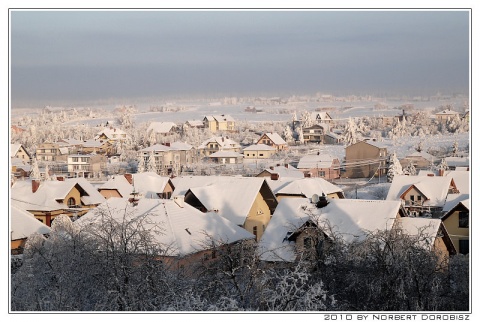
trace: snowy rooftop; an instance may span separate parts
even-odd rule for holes
[[[457,167],[468,167],[470,163],[469,161],[470,161],[469,157],[446,157],[445,160],[448,165],[448,166]]]
[[[86,195],[82,196],[81,200],[84,205],[94,205],[102,203],[105,199],[85,178],[74,178],[63,181],[56,181],[52,180],[45,181],[41,181],[38,189],[34,194],[32,191],[32,180],[18,181],[11,186],[11,200],[12,204],[21,209],[28,210],[33,210],[48,211],[60,209],[68,209],[68,206],[62,202],[77,183],[86,193]]]
[[[147,133],[151,132],[149,131],[154,131],[154,133],[166,134],[172,131],[176,126],[176,124],[172,122],[152,122],[149,126],[147,130]]]
[[[116,175],[111,178],[97,189],[102,190],[117,190],[120,194],[123,197],[127,197],[132,193],[133,189],[133,187],[123,175]]]
[[[237,225],[243,225],[254,202],[256,197],[265,181],[263,178],[257,178],[253,177],[246,180],[235,180],[233,184],[231,182],[217,183],[202,187],[192,187],[190,190],[205,207],[209,211],[215,211],[221,216],[229,220]]]
[[[290,165],[288,167],[282,166],[274,166],[273,169],[267,168],[264,171],[271,173],[275,173],[279,175],[280,178],[288,177],[289,178],[296,178],[301,179],[299,178],[304,178],[304,173],[296,168]]]
[[[207,147],[209,143],[217,143],[220,147],[224,149],[233,148],[240,148],[240,145],[236,142],[232,140],[227,137],[217,136],[219,137],[213,137],[209,139],[204,141],[199,147],[199,149],[203,149]]]
[[[208,156],[210,158],[237,158],[242,157],[242,154],[232,151],[218,151],[214,153],[213,153]]]
[[[15,156],[17,152],[18,152],[21,146],[21,144],[10,144],[10,155],[11,157]]]
[[[427,160],[432,160],[434,161],[438,159],[438,158],[424,151],[419,151],[421,152],[416,151],[411,153],[410,153],[404,158],[423,158]]]
[[[245,151],[275,151],[277,150],[273,147],[268,145],[262,144],[254,144],[242,149]]]
[[[173,142],[170,144],[170,148],[174,150],[183,151],[188,151],[192,149],[193,147],[193,146],[185,142],[175,141],[177,142]]]
[[[443,207],[449,190],[452,179],[451,177],[444,177],[436,176],[432,177],[428,176],[418,176],[396,175],[393,179],[386,200],[400,200],[401,195],[405,193],[410,187],[415,186],[428,200],[424,202],[424,206],[432,206]]]
[[[234,182],[238,180],[246,179],[243,177],[221,176],[179,176],[171,179],[175,188],[174,192],[172,193],[172,197],[180,195],[184,195],[190,188],[197,187],[201,187],[217,183],[226,182]]]
[[[317,155],[306,155],[300,158],[299,162],[298,163],[297,168],[302,169],[323,168],[329,168],[332,166],[332,162],[337,158],[331,155],[327,154],[321,154]]]
[[[332,233],[348,242],[352,242],[356,240],[362,240],[368,232],[382,231],[391,229],[401,206],[400,201],[344,199],[330,199],[328,205],[322,208],[317,208],[309,199],[289,198],[284,198],[279,203],[259,243],[258,251],[262,260],[271,261],[294,261],[296,257],[294,242],[286,240],[288,236],[310,220],[318,225],[330,237]],[[328,224],[331,229],[326,229]]]
[[[268,137],[273,143],[277,145],[281,145],[286,144],[285,140],[277,133],[272,133],[268,132],[263,134]]]
[[[50,232],[50,228],[36,219],[32,214],[24,210],[12,205],[10,209],[11,211],[11,227],[10,225],[11,233],[11,240],[15,240],[27,238],[31,235],[36,233],[39,234],[47,234]]]
[[[329,182],[322,178],[283,178],[281,177],[277,180],[267,179],[267,182],[271,188],[275,195],[281,194],[292,195],[302,195],[307,198],[311,198],[313,194],[321,195],[323,193],[326,195],[339,192],[344,192],[341,188]]]
[[[97,137],[102,135],[103,133],[107,138],[112,139],[114,138],[114,135],[126,135],[126,132],[118,128],[112,127],[107,127],[102,130],[98,132],[97,133]]]
[[[440,226],[442,222],[441,219],[423,218],[401,217],[396,220],[396,227],[400,229],[407,235],[412,237],[416,236],[420,236],[424,238],[421,242],[420,246],[425,247],[425,249],[430,250],[433,248],[435,240],[437,236]]]
[[[111,198],[103,204],[84,215],[73,224],[82,226],[101,221],[98,212],[107,211],[117,220],[124,220],[124,214],[128,220],[143,220],[143,228],[153,234],[154,241],[160,246],[167,251],[167,256],[183,256],[213,247],[212,242],[216,246],[254,238],[255,236],[242,228],[215,214],[203,213],[185,203],[181,207],[173,200],[140,199],[137,206],[133,206],[126,198]]]

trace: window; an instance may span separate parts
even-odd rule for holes
[[[263,154],[259,154],[259,156],[263,156]]]
[[[460,211],[459,214],[459,227],[462,228],[469,228],[469,213],[466,211]]]
[[[254,226],[253,229],[253,233],[257,239],[258,235],[257,226]]]
[[[415,196],[414,195],[410,195],[410,200],[413,202],[415,200]]]
[[[76,204],[75,199],[72,197],[70,197],[67,202],[67,205],[70,207],[74,207]]]
[[[319,171],[319,176],[321,177],[325,177],[325,171]]]
[[[417,201],[421,201],[422,199],[420,195],[417,196]]]
[[[310,249],[312,246],[312,241],[311,237],[305,237],[303,241],[304,243],[304,249]]]
[[[469,240],[459,240],[459,253],[464,254],[468,254],[469,252]]]

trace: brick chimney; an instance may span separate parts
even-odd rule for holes
[[[35,193],[38,189],[40,185],[40,181],[38,180],[32,180],[32,193]]]
[[[427,176],[432,177],[434,177],[434,174],[430,173],[428,173]]]
[[[304,175],[305,178],[310,178],[311,177],[311,173],[305,172]]]
[[[168,147],[172,146],[171,145],[171,143],[170,142],[166,142],[164,145]]]
[[[444,176],[444,170],[443,169],[439,169],[439,176]]]
[[[129,183],[130,184],[132,184],[133,180],[133,178],[132,174],[128,173],[125,173],[124,176]]]
[[[289,166],[289,164],[287,163],[285,163],[285,168],[288,168]]]
[[[57,181],[64,181],[64,177],[62,176],[57,176]]]
[[[274,167],[272,166],[268,167],[271,169],[269,170],[274,170]]]
[[[278,180],[279,178],[279,174],[277,173],[271,173],[271,180]]]

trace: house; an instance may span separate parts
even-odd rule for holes
[[[265,169],[259,173],[256,177],[266,177],[271,178],[273,174],[277,176],[277,177],[286,178],[297,178],[299,179],[304,177],[304,173],[300,170],[292,166],[293,165],[288,164],[282,165],[278,164],[275,166],[269,166],[271,167]]]
[[[245,241],[251,241],[255,236],[215,213],[203,213],[186,203],[180,198],[173,200],[148,199],[144,198],[134,201],[127,198],[110,198],[95,209],[94,208],[73,224],[88,232],[88,226],[105,224],[111,219],[127,223],[134,222],[139,231],[146,231],[150,233],[151,242],[163,252],[156,257],[163,262],[166,268],[177,271],[184,269],[188,273],[192,273],[189,269],[194,264],[215,260],[217,252],[225,246]],[[133,250],[141,253],[142,247]]]
[[[200,120],[187,120],[185,123],[185,125],[191,128],[203,129],[204,127],[204,122]]]
[[[36,150],[36,154],[35,156],[38,161],[59,162],[67,162],[68,149],[60,146],[60,144],[56,142],[43,142],[37,146]]]
[[[122,142],[124,143],[128,141],[131,141],[131,137],[124,131],[118,128],[112,126],[108,126],[98,132],[94,138],[95,141],[102,140],[106,140],[111,141],[109,142],[113,144],[116,142]]]
[[[340,178],[340,163],[339,159],[331,155],[327,154],[322,154],[319,153],[311,155],[306,155],[301,157],[297,165],[298,170],[304,171],[305,177],[319,177],[324,179],[329,180]]]
[[[410,220],[415,220],[420,218],[406,218],[406,213],[403,208],[400,201],[347,199],[331,199],[319,197],[318,201],[310,198],[304,199],[282,199],[279,203],[265,232],[260,242],[257,250],[261,260],[269,262],[294,262],[301,259],[319,255],[319,250],[331,244],[338,238],[347,243],[351,243],[364,240],[369,233],[395,229],[404,229],[406,233],[411,233],[410,226],[421,227],[424,223],[428,228],[431,223],[417,222],[410,224]],[[434,240],[430,245],[446,256],[455,252],[446,230],[442,237],[438,237],[437,232],[442,229],[439,222],[435,234],[428,234],[429,240]]]
[[[31,168],[30,162],[24,159],[15,158],[11,158],[10,162],[11,168],[11,172],[12,180],[24,179],[30,176]]]
[[[289,147],[288,146],[284,139],[277,133],[273,133],[267,132],[268,133],[263,133],[257,142],[258,145],[261,144],[267,145],[275,148],[277,152],[278,151],[282,151],[285,150]]]
[[[388,192],[386,199],[393,201],[400,200],[411,216],[432,216],[436,217],[442,213],[448,194],[460,194],[452,177],[428,176],[418,176],[396,175],[393,179]]]
[[[212,133],[214,133],[218,131],[228,131],[233,132],[235,129],[235,120],[229,115],[221,114],[223,115],[217,115],[205,116],[203,120],[204,126],[205,129],[209,129]]]
[[[41,222],[50,227],[55,217],[61,214],[65,214],[73,219],[81,216],[87,212],[90,208],[94,208],[106,199],[84,178],[73,178],[69,179],[57,178],[60,180],[50,180],[42,181],[34,179],[35,180],[16,181],[11,188],[11,205],[31,213]]]
[[[23,146],[22,144],[10,144],[10,158],[16,158],[30,162],[31,158],[30,154],[27,151]]]
[[[405,158],[398,160],[404,169],[407,166],[412,162],[416,169],[419,170],[423,169],[423,170],[431,168],[432,165],[438,163],[438,158],[424,151],[415,151],[415,152],[408,154]]]
[[[448,194],[443,207],[443,214],[448,212],[459,203],[466,200],[470,199],[470,189],[471,175],[470,171],[460,171],[457,170],[453,171],[447,171],[444,176],[454,179],[456,189],[459,193]]]
[[[99,140],[86,140],[82,141],[79,149],[79,153],[84,154],[93,154],[105,155],[109,156],[117,153],[117,149],[118,145],[117,145],[120,141],[114,142],[116,141],[106,140],[101,139]]]
[[[139,159],[143,158],[144,165],[145,169],[143,170],[154,171],[160,175],[171,175],[180,173],[184,167],[194,162],[197,158],[195,149],[189,144],[181,142],[173,142],[175,143],[156,144],[138,151],[137,155]],[[155,169],[152,169],[150,159],[153,155]]]
[[[266,182],[263,178],[233,178],[229,181],[214,183],[206,186],[192,187],[187,191],[184,198],[185,202],[205,213],[214,213],[245,229],[256,236],[257,241],[261,238],[275,209],[277,204],[277,200],[274,194]]]
[[[345,198],[343,191],[341,188],[329,182],[322,178],[288,178],[272,175],[272,177],[266,180],[278,200],[285,198],[311,198],[313,194],[321,195],[323,194],[329,198],[334,199],[341,198]]]
[[[244,160],[245,158],[246,160],[253,159],[270,159],[274,155],[277,153],[277,149],[271,146],[263,144],[253,144],[243,149]]]
[[[320,144],[325,142],[324,134],[328,132],[328,127],[324,124],[315,124],[312,126],[303,128],[303,132],[304,142],[307,143],[316,143]]]
[[[343,140],[342,135],[337,133],[331,132],[324,134],[324,144],[328,144],[332,145],[341,144]]]
[[[446,157],[444,158],[450,170],[454,170],[458,168],[467,168],[467,170],[469,169],[470,165],[470,159],[467,155],[467,157],[461,156],[463,157]]]
[[[387,149],[385,145],[373,139],[361,141],[350,145],[345,148],[346,153],[345,158],[345,172],[344,176],[350,178],[370,178],[374,176],[382,176],[386,174],[387,170]]]
[[[175,188],[169,177],[163,177],[151,172],[142,172],[144,173],[127,174],[114,176],[98,188],[99,193],[107,199],[114,197],[121,198],[129,197],[132,192],[136,192],[139,198],[160,199],[170,199]]]
[[[218,151],[209,155],[208,157],[212,162],[222,164],[234,164],[241,163],[242,158],[243,160],[243,155],[237,152],[231,151]]]
[[[202,143],[197,149],[200,156],[207,157],[213,153],[220,151],[227,151],[240,152],[241,146],[236,142],[228,138],[228,136],[224,137],[225,136],[220,136],[216,137],[212,137]]]
[[[324,123],[329,124],[333,122],[333,120],[331,116],[326,112],[318,111],[314,111],[316,112],[311,113],[311,119],[316,123]]]
[[[67,169],[69,176],[74,177],[81,177],[90,178],[100,173],[106,169],[107,158],[103,155],[97,154],[74,154],[68,155],[67,162]]]
[[[50,233],[50,228],[41,222],[36,219],[32,214],[27,211],[12,205],[10,208],[10,230],[11,250],[11,254],[14,255],[22,254],[27,240],[31,235],[35,234],[46,235]]]
[[[451,110],[449,109],[445,109],[447,110],[444,110],[435,114],[435,119],[440,122],[443,123],[445,123],[450,120],[456,117],[457,116],[459,116],[459,113]]]
[[[457,251],[457,253],[464,254],[469,254],[469,240],[470,204],[470,199],[465,200],[461,201],[443,216],[441,219],[448,232]]]
[[[151,122],[148,128],[147,129],[147,137],[154,137],[156,142],[160,142],[164,143],[168,141],[171,141],[171,137],[175,135],[178,131],[178,128],[176,124],[172,122]]]

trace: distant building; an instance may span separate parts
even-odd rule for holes
[[[233,132],[235,129],[235,120],[229,115],[221,114],[223,115],[217,115],[205,116],[203,120],[204,126],[205,128],[210,130],[213,134],[214,133],[218,131],[228,131]]]
[[[366,140],[364,141],[360,141],[347,147],[346,146],[345,169],[345,177],[352,178],[369,178],[374,176],[381,176],[386,174],[387,168],[387,150],[386,146],[374,140]]]
[[[262,135],[257,142],[257,144],[262,144],[274,147],[277,151],[281,151],[287,149],[288,146],[285,140],[277,133],[268,133],[269,132],[262,134]]]

